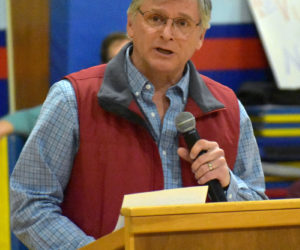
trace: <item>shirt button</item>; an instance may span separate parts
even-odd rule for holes
[[[228,199],[232,199],[232,194],[229,194],[228,197]]]
[[[135,95],[138,96],[139,96],[139,92],[135,92]]]
[[[155,113],[153,112],[151,112],[151,116],[154,117],[155,117]]]
[[[165,150],[162,151],[162,152],[165,157],[166,155],[167,154]]]
[[[149,84],[147,84],[146,87],[147,90],[150,90],[151,89],[151,85]]]

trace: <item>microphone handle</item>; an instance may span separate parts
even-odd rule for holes
[[[223,202],[227,201],[224,191],[218,179],[214,179],[209,181],[206,183],[209,186],[208,193],[210,200],[214,202]],[[196,129],[193,129],[189,131],[184,133],[183,134],[186,143],[190,151],[193,146],[200,138],[200,137]],[[198,155],[197,157],[207,152],[206,150],[202,150]]]

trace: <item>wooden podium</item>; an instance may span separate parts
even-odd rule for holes
[[[255,249],[300,249],[300,199],[286,199],[282,200],[255,201],[239,202],[211,203],[192,205],[166,206],[160,207],[130,207],[121,209],[121,213],[125,218],[125,227],[122,229],[105,236],[81,249],[85,250],[96,250],[100,249],[111,250],[111,249],[118,250],[124,249],[129,250],[161,250],[163,249],[174,250],[218,249],[227,250],[244,249],[242,250]]]

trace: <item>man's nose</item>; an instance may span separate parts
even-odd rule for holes
[[[163,27],[162,32],[161,34],[164,39],[168,40],[173,39],[174,35],[174,28],[175,28],[173,24],[173,20],[172,19],[168,19],[167,21],[166,19],[166,22]]]

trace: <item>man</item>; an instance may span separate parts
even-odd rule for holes
[[[103,41],[101,45],[100,52],[100,56],[102,63],[106,63],[112,59],[120,50],[126,43],[130,42],[130,41],[126,33],[120,32],[115,32],[110,34],[103,40]]]
[[[24,109],[18,111],[0,118],[0,139],[5,136],[7,136],[13,133],[23,136],[27,138],[32,130],[39,115],[41,108],[41,104],[32,108]],[[108,35],[103,41],[101,45],[101,49],[100,58],[103,63],[108,63],[120,50],[124,45],[130,41],[126,34],[121,32],[115,32]]]
[[[259,156],[250,121],[244,109],[230,89],[210,79],[200,75],[189,60],[195,51],[201,48],[206,30],[209,26],[211,4],[210,0],[133,0],[128,10],[127,32],[133,43],[122,49],[119,54],[108,63],[72,74],[52,88],[42,109],[40,118],[24,149],[11,179],[12,215],[12,226],[16,234],[31,248],[56,249],[68,249],[80,247],[112,231],[116,224],[124,194],[203,184],[215,178],[219,180],[229,201],[266,199],[264,192],[264,179]],[[198,131],[203,139],[199,140],[189,152],[184,146],[182,139],[179,140],[173,119],[183,110],[193,113],[196,118]],[[208,152],[196,158],[202,149]]]

